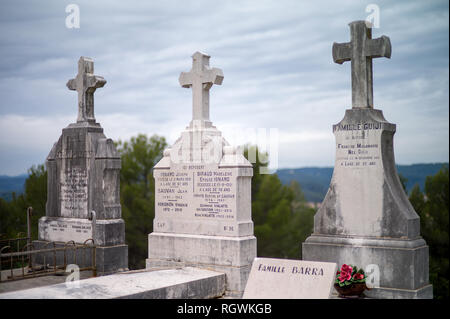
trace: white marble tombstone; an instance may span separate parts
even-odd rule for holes
[[[396,170],[393,145],[393,137],[397,126],[386,121],[381,110],[373,109],[372,78],[372,58],[381,57],[391,57],[391,46],[389,38],[385,36],[371,40],[371,30],[363,20],[350,23],[352,42],[333,45],[333,57],[336,64],[351,60],[352,66],[352,109],[346,110],[344,119],[332,127],[336,140],[336,152],[335,165],[330,187],[323,202],[314,219],[314,232],[303,244],[302,259],[313,261],[328,261],[338,263],[339,268],[344,263],[374,270],[369,276],[369,285],[376,284],[375,288],[364,293],[368,296],[376,298],[432,298],[432,287],[429,283],[428,247],[420,235],[420,222],[402,187]]]
[[[98,247],[96,251],[97,267],[98,273],[109,273],[128,268],[128,248],[125,244],[125,225],[121,215],[120,195],[119,191],[121,160],[112,140],[107,138],[103,133],[103,128],[96,121],[94,115],[94,93],[96,89],[104,86],[106,82],[103,77],[94,75],[93,60],[86,57],[81,57],[78,63],[78,75],[74,79],[67,81],[67,88],[78,91],[78,113],[77,122],[70,125],[62,130],[62,134],[51,150],[46,160],[46,164],[48,175],[48,194],[46,208],[46,216],[39,219],[39,240],[34,242],[35,248],[41,247],[50,241],[65,243],[71,241],[82,244],[91,237]],[[96,217],[96,221],[94,230],[91,215],[94,210]]]
[[[253,259],[256,257],[256,239],[253,235],[253,223],[251,217],[251,178],[253,174],[252,166],[241,153],[227,143],[217,128],[213,126],[209,118],[209,91],[213,84],[222,84],[223,76],[221,69],[209,67],[209,56],[199,52],[193,54],[192,71],[181,73],[179,80],[182,87],[192,88],[193,100],[193,114],[192,121],[172,147],[165,150],[163,157],[154,168],[155,188],[155,216],[153,226],[153,232],[149,234],[147,268],[186,265],[217,270],[227,274],[227,290],[230,295],[240,296],[243,292]]]

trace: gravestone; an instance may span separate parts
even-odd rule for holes
[[[381,110],[374,109],[372,87],[372,58],[391,56],[391,46],[389,38],[385,36],[375,39],[371,39],[371,28],[367,26],[365,21],[357,21],[349,24],[351,32],[351,43],[333,44],[333,60],[340,64],[351,59],[352,79],[352,109],[346,110],[344,119],[332,127],[336,140],[336,154],[334,171],[328,192],[314,219],[314,232],[303,244],[303,260],[336,262],[339,266],[343,264],[353,264],[361,268],[370,268],[374,270],[369,276],[369,284],[376,284],[375,288],[365,293],[368,297],[381,298],[432,298],[432,287],[429,283],[429,256],[428,247],[420,235],[420,220],[403,189],[396,170],[393,145],[393,136],[396,130],[396,125],[386,121]]]
[[[149,250],[146,268],[154,268],[172,266],[191,266],[216,270],[227,274],[227,294],[238,296],[242,294],[253,260],[256,256],[256,239],[253,235],[253,223],[251,217],[251,178],[253,174],[252,166],[237,149],[229,145],[209,119],[209,91],[213,84],[221,85],[224,76],[220,69],[209,67],[209,56],[197,51],[193,56],[192,71],[181,73],[179,80],[181,87],[192,88],[193,102],[192,120],[172,147],[165,150],[162,159],[154,166],[155,190],[155,215],[152,232],[149,236]]]
[[[329,299],[334,289],[333,286],[336,275],[337,267],[336,263],[280,259],[268,258],[255,258],[243,296],[243,299]]]
[[[72,241],[81,244],[92,238],[97,246],[96,255],[98,273],[109,273],[128,268],[128,248],[125,244],[125,225],[121,215],[121,210],[119,189],[121,160],[112,140],[105,137],[101,125],[96,122],[94,115],[94,93],[96,89],[104,86],[106,82],[103,77],[94,75],[93,60],[86,57],[80,57],[78,64],[78,75],[67,82],[67,88],[78,91],[78,113],[77,122],[70,124],[62,130],[62,134],[51,150],[46,160],[46,165],[48,176],[47,185],[48,191],[46,207],[46,216],[39,219],[39,241],[34,242],[35,248],[44,247],[48,241],[65,242]]]

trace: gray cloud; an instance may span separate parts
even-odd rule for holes
[[[41,163],[64,127],[76,119],[76,94],[65,87],[66,81],[76,75],[78,58],[82,55],[94,58],[96,74],[104,76],[109,83],[95,94],[96,117],[108,136],[117,139],[125,139],[139,132],[165,134],[171,143],[189,121],[191,114],[191,90],[179,88],[178,73],[190,70],[192,53],[200,49],[211,55],[211,65],[222,68],[225,75],[224,85],[211,89],[211,118],[219,129],[234,128],[278,128],[280,132],[279,167],[332,165],[334,161],[334,138],[330,127],[339,121],[351,102],[349,63],[338,65],[333,63],[331,57],[331,43],[350,41],[348,22],[366,18],[365,7],[374,1],[323,1],[319,2],[301,1],[153,1],[149,2],[135,1],[77,1],[81,15],[81,29],[67,29],[65,7],[74,1],[7,1],[0,3],[0,97],[0,174],[15,174],[23,172],[32,164]],[[376,107],[383,109],[386,119],[398,125],[395,142],[397,162],[402,163],[448,161],[448,1],[376,1],[380,9],[380,29],[374,29],[374,36],[389,35],[393,46],[392,59],[374,59],[374,87]]]

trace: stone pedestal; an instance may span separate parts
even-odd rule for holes
[[[334,171],[329,190],[314,219],[314,232],[303,244],[303,260],[336,262],[338,265],[351,264],[364,268],[371,264],[379,268],[379,286],[367,292],[367,296],[375,298],[432,298],[432,290],[428,276],[429,272],[428,247],[420,235],[420,222],[402,187],[396,170],[393,146],[393,136],[397,127],[384,119],[382,111],[369,108],[356,108],[346,111],[344,119],[333,127],[336,140],[336,158]]]
[[[226,274],[227,278],[227,288],[228,294],[232,294],[237,297],[240,297],[245,287],[253,259],[256,257],[256,240],[254,236],[234,237],[181,234],[155,233],[149,234],[149,257],[146,261],[146,268],[150,269],[162,267],[178,267],[191,266],[218,271]]]
[[[364,292],[368,298],[390,299],[428,299],[433,297],[432,285],[428,282],[428,247],[423,239],[410,240],[377,239],[331,236],[322,236],[312,234],[303,245],[303,259],[307,260],[336,262],[340,265],[345,263],[349,264],[360,265],[364,268],[370,265],[378,265],[380,272],[380,286]]]

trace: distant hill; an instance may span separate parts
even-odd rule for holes
[[[305,167],[307,168],[287,169],[278,169],[276,173],[280,179],[283,184],[289,184],[292,180],[296,180],[300,185],[303,192],[307,200],[311,202],[322,202],[323,199],[328,189],[331,179],[333,171],[333,167],[325,167],[321,168],[315,167]]]
[[[283,184],[287,184],[294,180],[298,181],[307,200],[311,202],[321,202],[326,194],[330,183],[333,171],[333,167],[325,167],[321,168],[315,167],[304,167],[306,168],[288,169],[280,169],[276,172]],[[397,165],[397,172],[407,179],[406,187],[408,192],[412,189],[415,184],[418,184],[423,191],[426,177],[437,173],[443,165],[448,165],[448,163],[435,163],[431,164],[423,164],[401,165]]]
[[[0,198],[7,199],[5,200],[10,200],[12,197],[12,193],[14,192],[17,194],[21,194],[24,190],[24,185],[25,181],[28,176],[27,174],[21,174],[23,175],[13,176],[8,176],[0,175]]]
[[[304,167],[306,168],[286,169],[280,169],[276,172],[283,184],[288,184],[292,180],[297,180],[301,186],[303,192],[307,200],[311,202],[321,202],[326,194],[330,183],[333,171],[333,167],[325,167],[321,168],[315,167]],[[437,173],[443,165],[448,165],[448,163],[435,163],[431,164],[397,165],[397,171],[407,179],[407,190],[410,191],[414,185],[418,183],[423,191],[426,177]],[[23,192],[25,180],[29,176],[26,174],[16,176],[4,176],[0,175],[0,197],[9,200],[12,198],[12,192],[19,194]]]

